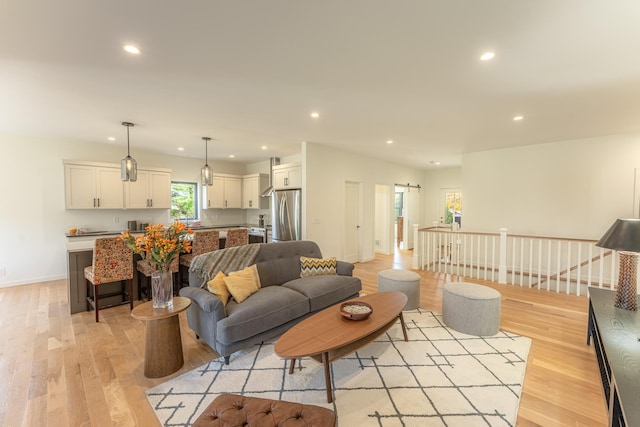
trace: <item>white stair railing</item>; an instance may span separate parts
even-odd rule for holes
[[[535,287],[552,291],[580,295],[585,294],[588,285],[613,288],[612,283],[616,283],[617,252],[595,247],[595,240],[520,235],[508,235],[506,228],[502,228],[499,233],[462,232],[454,228],[437,226],[421,229],[417,224],[414,228],[414,244],[413,266],[417,269],[424,269],[456,276],[506,283],[526,287]]]

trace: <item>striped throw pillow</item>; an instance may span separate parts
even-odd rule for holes
[[[304,277],[322,275],[336,275],[337,262],[335,257],[325,259],[321,258],[314,258],[300,256],[301,268],[300,277]]]

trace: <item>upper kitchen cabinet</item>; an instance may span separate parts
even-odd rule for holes
[[[297,163],[293,164],[273,165],[273,185],[275,190],[294,189],[302,188],[302,171],[301,164]]]
[[[65,209],[122,209],[124,205],[123,183],[121,179],[119,167],[97,163],[81,162],[76,163],[65,161],[64,165],[65,171]]]
[[[213,186],[204,186],[204,197],[205,203],[203,209],[212,208],[219,208],[223,209],[230,208],[242,208],[242,178],[238,176],[218,174],[213,174]]]
[[[269,184],[269,177],[265,174],[252,174],[243,176],[242,203],[242,209],[269,209],[269,198],[260,197],[261,193],[266,190]]]
[[[125,182],[125,208],[132,209],[141,208],[169,209],[171,206],[171,171],[166,169],[152,169],[138,169],[137,178],[136,182]]]

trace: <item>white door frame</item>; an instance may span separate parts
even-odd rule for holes
[[[345,199],[343,252],[343,257],[346,262],[360,262],[362,255],[362,182],[345,181]],[[350,246],[355,243],[355,253],[351,253]],[[350,241],[349,238],[354,238],[356,241]],[[352,199],[355,195],[355,200]]]

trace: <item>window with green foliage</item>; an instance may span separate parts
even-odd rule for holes
[[[455,191],[446,191],[445,194],[445,201],[444,224],[451,224],[455,221],[461,227],[462,207],[462,193]]]
[[[182,182],[172,181],[171,186],[171,195],[172,199],[171,206],[171,219],[198,219],[198,198],[197,183],[189,182]]]

